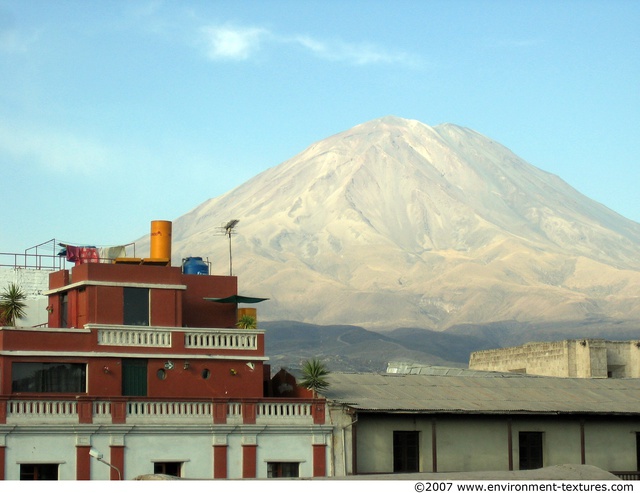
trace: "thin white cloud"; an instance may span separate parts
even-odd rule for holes
[[[201,29],[205,39],[208,57],[214,60],[226,59],[227,60],[243,60],[247,59],[255,52],[259,49],[263,40],[269,33],[266,29],[252,27],[244,28],[228,26],[206,26]]]
[[[391,51],[371,43],[350,43],[342,41],[325,41],[306,36],[281,36],[259,27],[241,27],[229,25],[218,26],[210,25],[200,29],[204,37],[207,55],[211,60],[247,60],[268,43],[296,45],[303,48],[315,56],[322,59],[337,62],[342,62],[357,65],[390,64],[418,65],[417,58],[406,53],[395,51]]]
[[[17,129],[0,123],[0,154],[6,154],[21,164],[32,163],[55,172],[71,172],[89,175],[106,169],[109,161],[109,153],[104,146],[90,139],[80,138],[74,135],[55,131]]]
[[[348,43],[340,41],[329,42],[317,40],[306,36],[300,36],[293,39],[293,42],[297,43],[312,52],[318,57],[332,61],[341,61],[358,65],[379,64],[405,64],[409,65],[417,63],[416,58],[402,52],[393,52],[369,43]]]

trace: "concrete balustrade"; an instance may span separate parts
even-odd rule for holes
[[[177,330],[155,327],[130,329],[119,326],[99,326],[95,324],[89,324],[85,327],[92,329],[97,329],[97,344],[101,346],[155,347],[160,348],[172,348],[174,334]],[[259,331],[230,328],[231,329],[192,329],[184,332],[184,348],[191,349],[247,350],[255,351],[259,349]]]
[[[172,335],[170,331],[142,330],[134,330],[115,328],[101,329],[97,330],[98,345],[141,347],[172,347]]]
[[[62,422],[71,423],[117,424],[122,423],[139,425],[169,423],[179,423],[250,424],[324,424],[324,400],[318,399],[299,402],[272,400],[266,402],[253,400],[229,402],[223,399],[203,400],[149,400],[123,397],[110,400],[93,400],[89,398],[69,399],[0,399],[0,424],[53,424]]]
[[[256,333],[247,333],[247,331],[236,329],[213,329],[206,332],[185,332],[185,348],[212,349],[227,349],[258,350],[258,337]]]

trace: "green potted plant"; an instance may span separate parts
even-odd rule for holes
[[[15,327],[18,320],[25,317],[26,313],[26,302],[25,304],[26,295],[18,285],[12,282],[0,295],[0,317],[4,319],[6,323]]]
[[[304,363],[302,368],[303,378],[299,384],[313,392],[314,399],[318,393],[327,388],[328,388],[329,384],[325,377],[331,373],[328,371],[323,363],[316,359],[308,360]]]
[[[236,327],[244,329],[256,329],[257,325],[256,318],[250,315],[243,314],[239,319],[236,324]]]

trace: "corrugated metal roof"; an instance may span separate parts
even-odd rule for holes
[[[449,413],[550,413],[640,414],[640,379],[584,379],[547,377],[527,378],[480,378],[472,376],[449,376],[405,374],[365,374],[331,373],[327,378],[331,386],[322,393],[327,399],[348,405],[362,411]]]
[[[428,365],[423,365],[414,363],[396,362],[389,362],[386,373],[397,374],[409,374],[432,375],[455,376],[474,376],[486,378],[505,378],[534,377],[536,376],[522,373],[504,372],[478,370],[474,370],[466,368],[459,368]]]

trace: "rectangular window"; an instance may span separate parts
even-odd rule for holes
[[[59,464],[20,464],[20,480],[58,480],[58,470]]]
[[[299,477],[299,462],[267,462],[267,478],[295,478]]]
[[[521,470],[538,469],[543,467],[543,432],[519,432],[519,469]]]
[[[149,289],[145,288],[138,288],[124,287],[124,309],[123,324],[128,325],[149,326]]]
[[[419,472],[419,431],[393,431],[393,472],[397,473],[406,472]]]
[[[640,471],[640,432],[636,432],[636,452],[637,466],[636,471]]]
[[[147,359],[138,359],[128,358],[126,359],[122,359],[122,396],[147,396]]]
[[[53,363],[29,362],[27,363],[12,363],[12,392],[33,392],[82,393],[86,393],[86,364],[82,363]]]
[[[167,475],[178,477],[182,477],[182,470],[183,462],[154,462],[154,474],[158,474]]]

